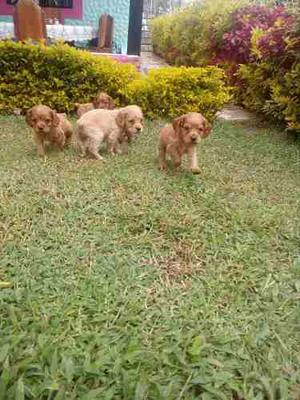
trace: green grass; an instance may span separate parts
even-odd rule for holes
[[[128,156],[108,157],[105,164],[89,160],[80,160],[72,148],[63,153],[50,151],[46,160],[37,158],[30,133],[21,117],[0,117],[0,281],[11,281],[11,287],[0,289],[0,399],[84,399],[153,399],[157,400],[228,399],[296,399],[300,399],[300,311],[299,307],[300,293],[300,163],[299,146],[285,141],[266,129],[249,129],[224,123],[216,123],[213,135],[201,144],[199,156],[203,170],[201,176],[193,176],[184,169],[161,174],[155,162],[157,125],[149,123],[141,137],[131,148]]]

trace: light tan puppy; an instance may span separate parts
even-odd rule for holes
[[[79,104],[80,103],[75,103],[76,113],[79,118],[85,113],[94,109],[114,109],[115,106],[113,100],[109,95],[104,92],[100,92],[91,103]]]
[[[166,125],[160,132],[159,147],[159,161],[161,170],[166,168],[166,155],[169,155],[175,167],[179,167],[181,164],[183,155],[187,153],[189,160],[189,168],[194,173],[201,173],[198,164],[196,147],[200,140],[207,137],[211,131],[211,126],[203,116],[199,113],[192,112],[174,119],[171,124]]]
[[[143,129],[143,114],[141,110],[138,106],[133,105],[122,108],[113,110],[107,110],[99,109],[90,111],[82,116],[77,122],[76,127],[76,132],[77,142],[83,157],[87,152],[96,159],[103,160],[103,157],[100,156],[98,152],[100,147],[103,142],[107,143],[108,152],[111,154],[115,154],[126,153],[128,150],[128,143]]]
[[[27,111],[26,117],[26,121],[28,125],[32,127],[34,131],[34,140],[37,146],[37,151],[38,155],[43,156],[45,155],[45,142],[55,143],[61,150],[70,141],[73,133],[73,128],[71,124],[67,119],[65,114],[59,114],[57,113],[49,107],[44,105],[39,105],[33,107]]]

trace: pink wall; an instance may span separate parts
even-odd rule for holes
[[[63,18],[80,19],[82,19],[83,13],[83,11],[82,0],[74,0],[73,3],[73,9],[64,9],[62,10],[62,14]],[[6,0],[0,0],[0,15],[13,15],[13,11],[14,7],[6,4]]]
[[[13,11],[13,8],[15,7],[6,4],[6,0],[1,0],[0,3],[0,15],[12,15]]]

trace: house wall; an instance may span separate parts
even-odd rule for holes
[[[74,5],[73,9],[66,9],[62,10],[62,14],[65,19],[63,23],[73,25],[91,25],[98,30],[99,18],[104,12],[110,14],[114,20],[114,27],[113,40],[117,51],[126,54],[127,50],[129,15],[130,0],[73,0]],[[12,21],[13,7],[7,5],[5,0],[0,0],[0,21]]]

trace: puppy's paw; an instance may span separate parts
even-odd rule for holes
[[[200,168],[198,167],[194,168],[192,168],[191,171],[193,174],[200,174],[201,172]]]

